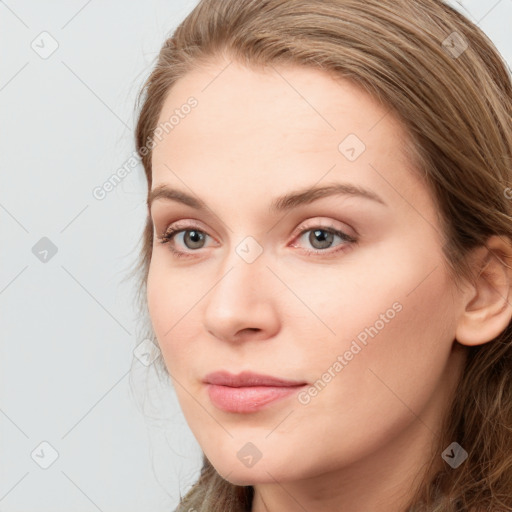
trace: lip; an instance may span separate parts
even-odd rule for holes
[[[203,382],[210,384],[223,386],[236,387],[261,386],[284,387],[303,385],[307,383],[305,381],[287,380],[267,375],[255,373],[250,371],[245,371],[236,375],[225,371],[218,371],[209,374],[204,378]]]
[[[223,371],[219,371],[208,374],[203,381],[206,385],[210,399],[216,407],[226,412],[241,413],[248,413],[255,412],[276,401],[292,395],[307,384],[305,381],[287,380],[271,376],[246,371],[236,375]]]

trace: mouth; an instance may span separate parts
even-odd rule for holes
[[[304,381],[288,380],[266,375],[258,374],[251,372],[243,372],[237,375],[222,371],[208,374],[203,381],[206,386],[211,401],[218,408],[226,412],[239,413],[248,413],[255,412],[274,402],[292,395],[308,384]]]

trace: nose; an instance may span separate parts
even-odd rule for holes
[[[234,250],[225,263],[219,276],[205,297],[206,304],[203,311],[203,318],[204,328],[213,336],[227,342],[237,343],[246,340],[263,340],[274,336],[279,330],[278,304],[276,302],[276,287],[278,283],[272,272],[267,268],[265,259],[263,255],[251,263],[244,261]]]

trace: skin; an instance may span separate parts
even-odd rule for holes
[[[164,137],[153,150],[153,190],[164,184],[201,198],[210,209],[204,213],[172,200],[155,199],[150,211],[156,229],[148,282],[148,305],[153,327],[185,417],[206,456],[224,478],[238,485],[254,485],[253,511],[398,511],[404,506],[427,460],[464,363],[466,344],[482,343],[505,327],[510,308],[485,332],[481,312],[494,295],[490,293],[480,300],[477,287],[456,287],[449,275],[442,251],[443,240],[434,200],[402,152],[405,131],[389,111],[354,85],[312,69],[290,66],[260,71],[219,59],[182,77],[170,91],[159,119],[163,122],[192,95],[199,105]],[[248,415],[219,411],[210,400],[202,380],[210,372],[224,369],[236,374],[245,370],[307,382],[312,386],[331,368],[331,381],[305,405],[295,394]],[[372,190],[385,204],[358,196],[340,195],[324,198],[283,213],[268,213],[272,199],[297,189],[345,182]],[[332,370],[333,364],[350,349],[352,341],[398,302],[400,309],[356,355],[338,372]],[[157,238],[178,221],[187,229],[205,232],[203,246],[193,244],[183,231],[174,237],[174,247],[190,256],[179,259]],[[367,148],[355,161],[349,161],[337,147],[350,134],[356,134]],[[333,227],[356,238],[354,243],[334,236],[324,250],[313,234],[318,227]],[[257,241],[263,252],[250,264],[236,252],[237,245],[249,235]],[[250,468],[241,462],[236,453],[249,441],[258,448],[262,458]],[[509,291],[508,276],[502,284]]]

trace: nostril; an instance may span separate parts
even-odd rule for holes
[[[235,339],[242,340],[246,336],[250,336],[251,333],[258,333],[262,330],[258,328],[243,328],[236,334]]]

